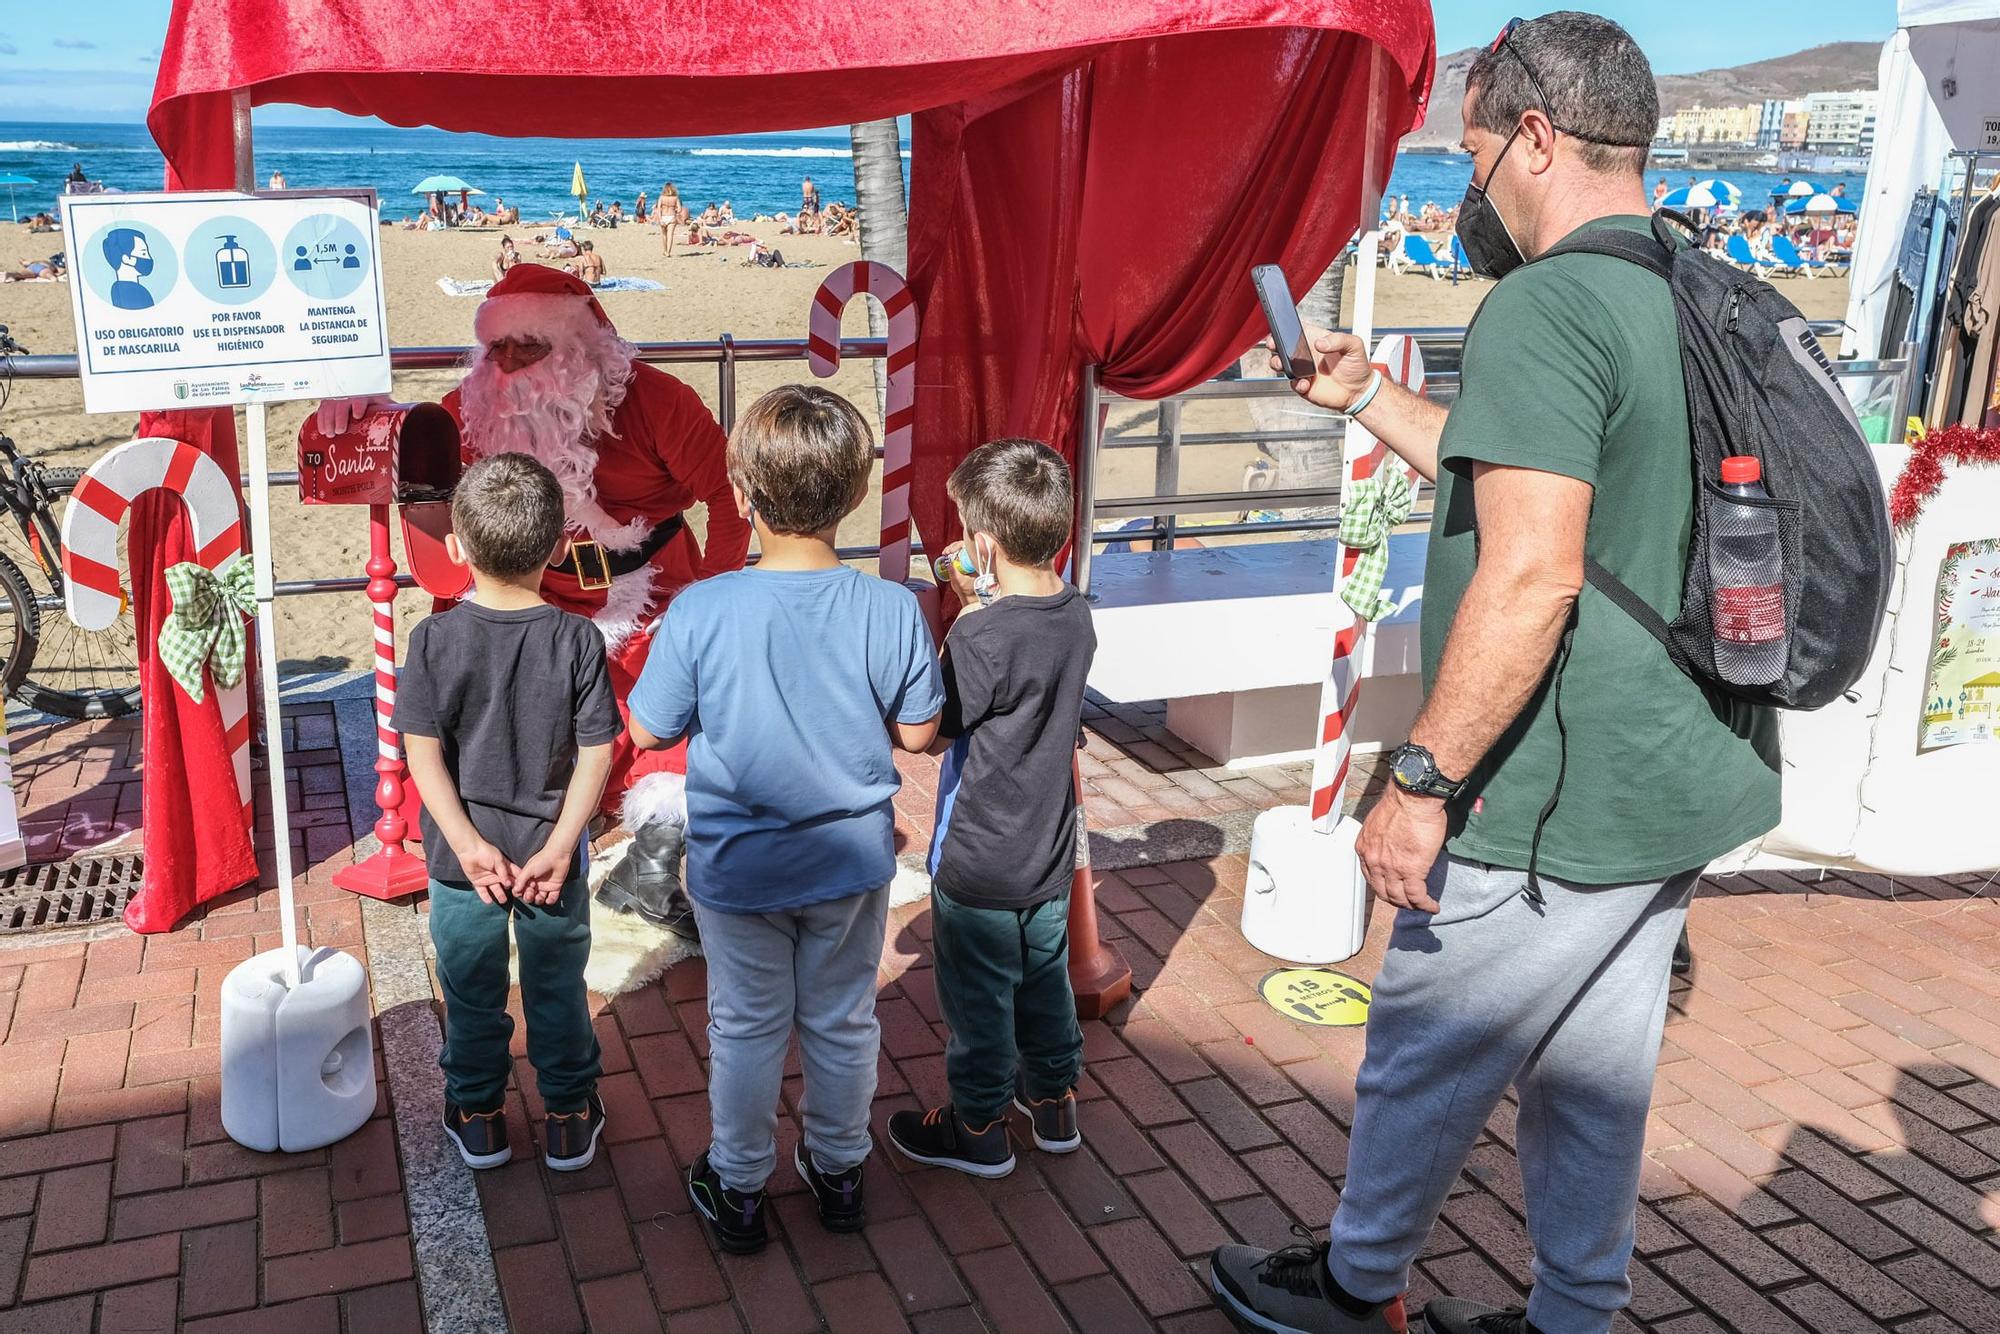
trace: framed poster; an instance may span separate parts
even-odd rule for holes
[[[88,412],[208,406],[386,393],[390,387],[389,346],[378,250],[376,196],[364,190],[287,192],[265,195],[211,192],[63,196],[60,205],[72,266],[71,291],[82,385]]]
[[[1936,596],[1936,628],[1927,678],[1920,749],[2000,740],[2000,537],[1950,544],[1940,567]]]

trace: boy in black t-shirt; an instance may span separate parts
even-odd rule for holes
[[[953,1032],[945,1055],[952,1102],[924,1113],[897,1112],[888,1123],[892,1143],[905,1157],[989,1178],[1005,1177],[1015,1166],[1004,1115],[1010,1100],[1031,1118],[1035,1144],[1047,1152],[1068,1153],[1081,1146],[1073,1094],[1082,1067],[1082,1039],[1068,977],[1067,914],[1081,826],[1072,772],[1085,684],[1096,643],[1086,600],[1052,568],[1072,532],[1073,502],[1067,465],[1052,449],[1031,440],[1000,440],[975,449],[951,475],[947,488],[961,515],[968,539],[948,550],[952,587],[964,605],[946,640],[943,663],[946,701],[939,734],[950,746],[942,767],[930,863],[936,982],[942,1014]],[[967,575],[953,554],[962,547],[978,575]]]
[[[510,927],[518,949],[528,1052],[547,1114],[543,1159],[555,1171],[588,1167],[605,1122],[596,1087],[600,1061],[583,978],[590,945],[586,831],[610,770],[611,743],[621,730],[600,633],[589,621],[545,604],[540,595],[542,572],[563,539],[562,489],[549,469],[523,453],[485,457],[466,471],[454,494],[448,552],[473,568],[472,598],[413,629],[394,715],[422,801],[423,842],[431,875],[429,920],[446,1007],[444,1129],[468,1166],[487,1169],[509,1160],[504,1110],[512,1021],[507,1012]]]

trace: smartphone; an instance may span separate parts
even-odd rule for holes
[[[1272,347],[1285,363],[1289,376],[1294,379],[1309,379],[1315,374],[1315,364],[1283,270],[1276,264],[1265,264],[1252,267],[1250,274],[1270,330]]]

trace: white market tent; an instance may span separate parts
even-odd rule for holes
[[[1898,30],[1884,46],[1880,64],[1875,147],[1864,193],[1852,270],[1846,351],[1872,357],[1878,344],[1905,222],[1913,195],[1921,186],[1939,187],[1947,152],[1985,148],[2000,156],[2000,141],[1986,142],[1988,126],[2000,122],[2000,0],[1898,0]]]

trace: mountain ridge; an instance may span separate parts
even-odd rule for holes
[[[1769,98],[1799,98],[1813,92],[1875,87],[1881,46],[1873,42],[1838,42],[1819,45],[1792,54],[1730,67],[1655,77],[1663,116],[1692,105],[1732,105]],[[1459,114],[1467,72],[1482,48],[1469,48],[1439,57],[1427,125],[1402,141],[1405,148],[1443,148],[1456,146],[1463,130]]]

